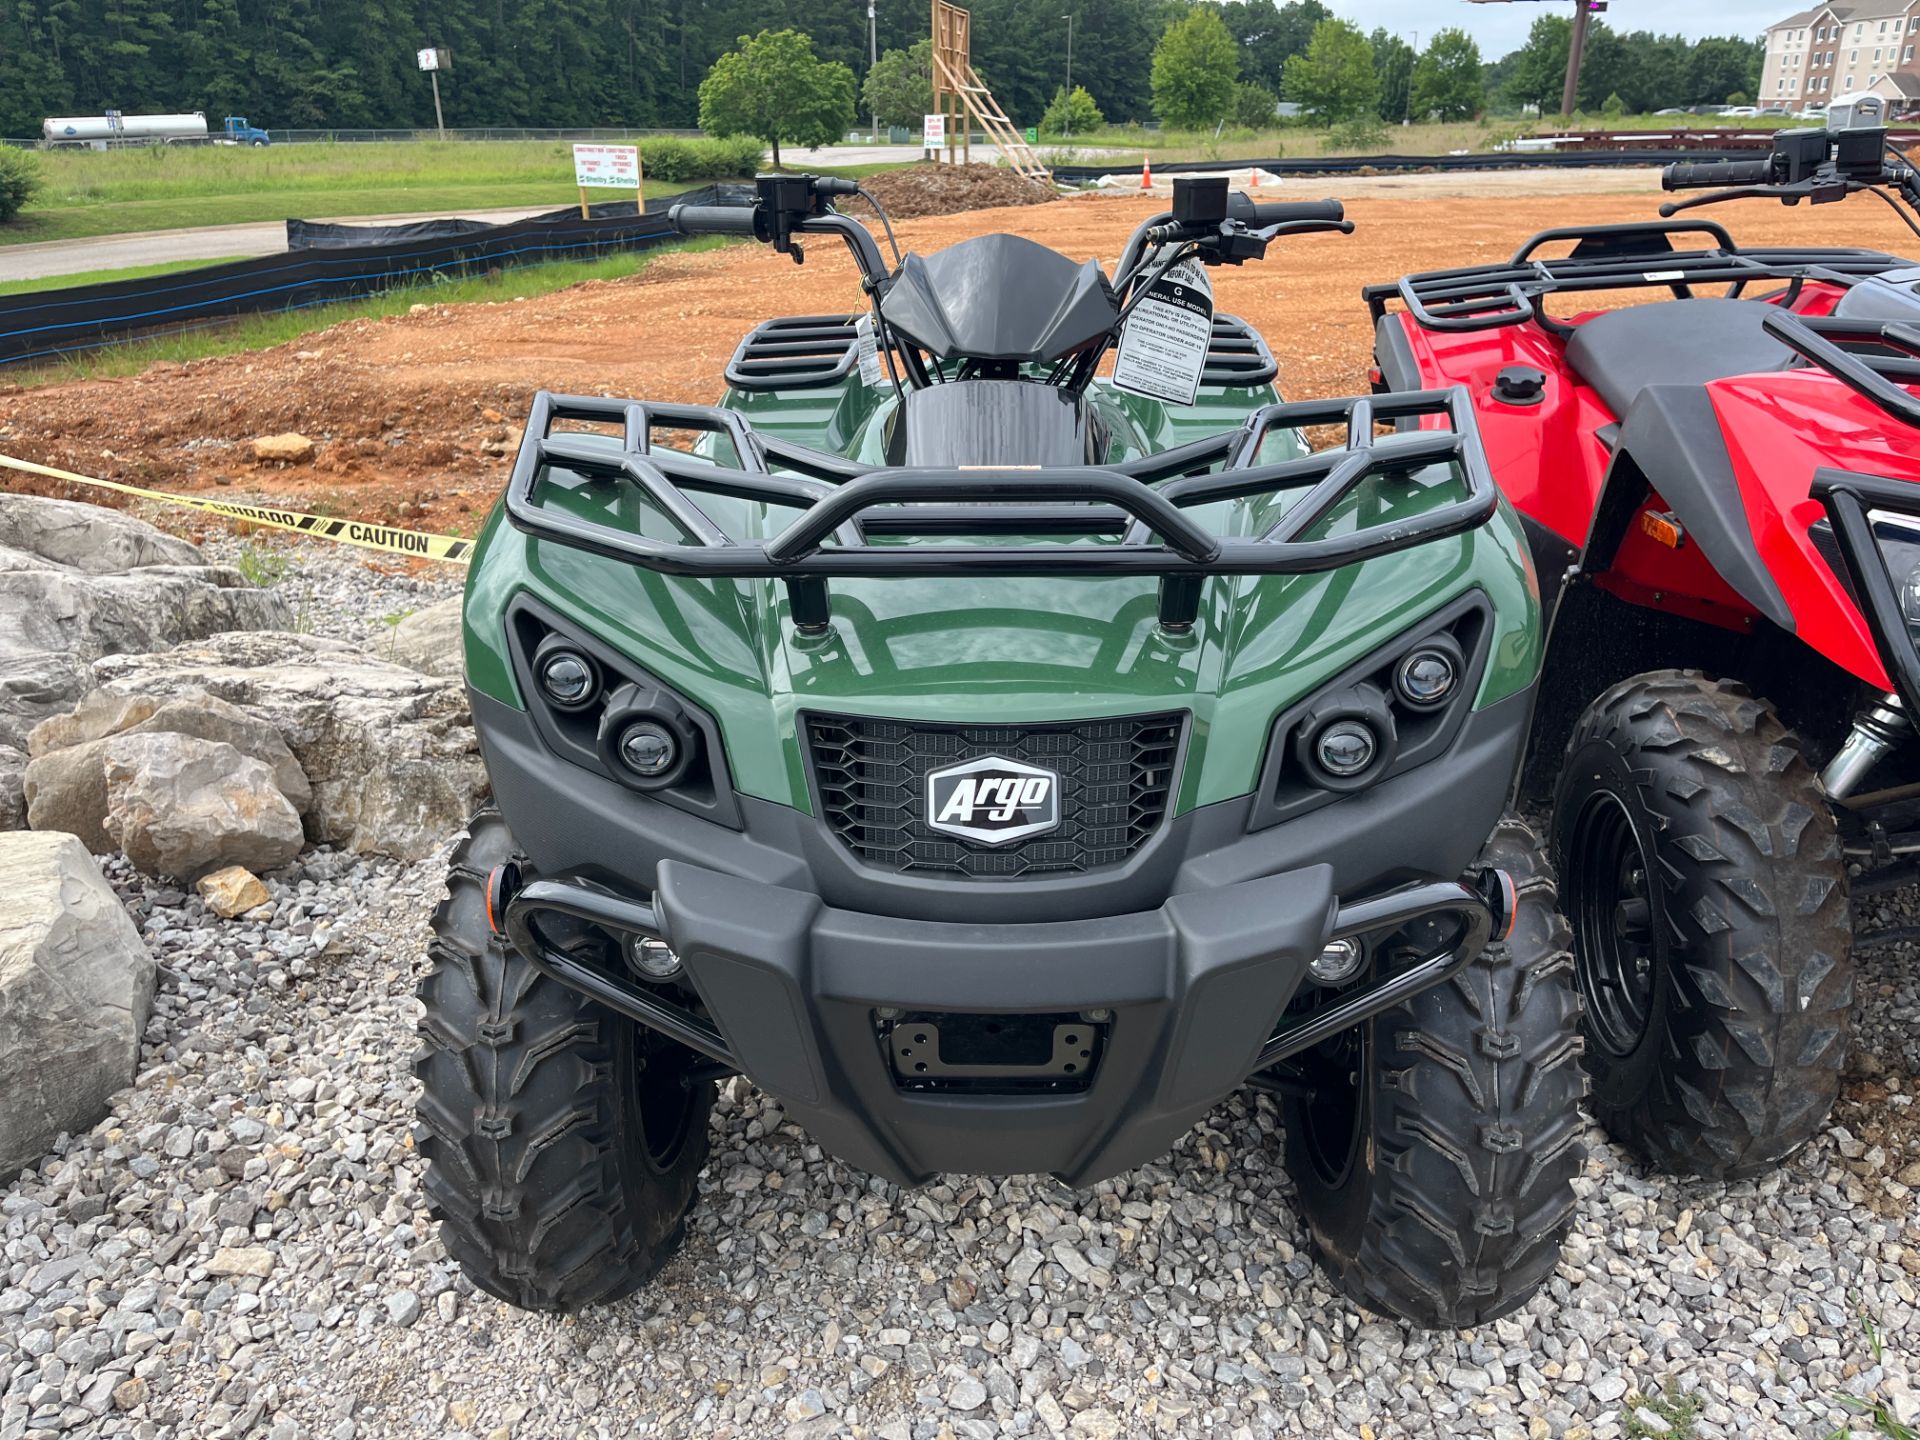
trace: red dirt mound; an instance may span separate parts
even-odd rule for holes
[[[1053,189],[1010,170],[989,165],[943,165],[923,164],[871,176],[863,182],[895,220],[952,214],[986,208],[1044,204],[1058,197]]]

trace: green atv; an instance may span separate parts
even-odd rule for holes
[[[466,676],[497,807],[477,816],[456,854],[422,989],[422,1141],[444,1242],[479,1287],[518,1306],[567,1312],[643,1285],[678,1245],[704,1160],[715,1081],[743,1074],[839,1160],[904,1186],[947,1172],[1048,1173],[1081,1187],[1158,1158],[1225,1097],[1250,1084],[1280,1096],[1298,1197],[1323,1264],[1354,1299],[1429,1326],[1474,1325],[1520,1306],[1553,1270],[1572,1207],[1583,1087],[1567,934],[1533,836],[1507,812],[1540,666],[1539,595],[1519,525],[1491,483],[1465,390],[1281,404],[1267,346],[1240,320],[1213,313],[1206,267],[1258,259],[1281,236],[1352,229],[1336,203],[1259,204],[1198,179],[1131,237],[1113,277],[1017,236],[991,235],[888,265],[873,232],[832,206],[850,181],[762,176],[754,207],[679,207],[680,232],[750,235],[800,259],[805,237],[838,236],[859,264],[869,314],[769,320],[739,345],[720,407],[537,395],[505,497],[477,542],[466,601]],[[1311,453],[1307,426],[1341,426],[1345,443]]]

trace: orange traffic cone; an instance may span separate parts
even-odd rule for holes
[[[1140,189],[1149,191],[1153,185],[1150,164],[1150,159],[1143,157],[1143,167]]]
[[[1260,189],[1262,172],[1257,166],[1251,170],[1250,174],[1249,189]]]

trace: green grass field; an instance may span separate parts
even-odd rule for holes
[[[658,255],[672,251],[703,251],[738,242],[711,236],[664,249],[613,256],[603,260],[547,263],[515,268],[489,275],[424,282],[309,309],[251,316],[206,330],[133,341],[32,368],[23,365],[0,370],[0,378],[27,386],[81,378],[110,378],[134,374],[160,361],[181,361],[272,347],[349,320],[407,313],[413,305],[497,301],[541,296],[588,280],[625,278],[640,273]],[[145,271],[154,274],[174,267],[161,266]]]
[[[204,260],[196,259],[171,261],[156,264],[0,282],[0,297],[152,277],[230,263],[250,257],[231,256]]]
[[[0,226],[0,245],[52,241],[122,233],[304,218],[402,214],[567,204],[578,199],[568,144],[542,142],[309,144],[261,148],[157,147],[102,152],[63,150],[39,154],[45,186],[14,222]],[[664,197],[690,186],[648,181],[647,195]],[[620,198],[610,190],[593,192],[597,199]]]

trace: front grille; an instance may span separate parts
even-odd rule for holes
[[[864,863],[895,872],[945,873],[969,878],[1003,880],[1037,875],[1085,872],[1125,862],[1155,833],[1167,813],[1182,734],[1182,715],[1175,713],[1047,725],[961,727],[858,717],[807,715],[805,729],[824,823]],[[928,771],[988,754],[1044,767],[1060,774],[1061,825],[1051,832],[1001,847],[976,846],[926,826],[924,810]]]

